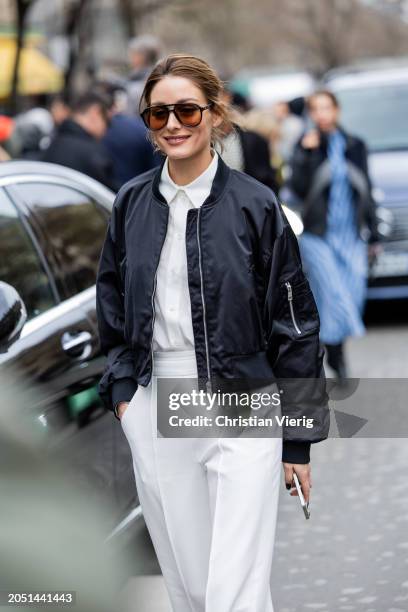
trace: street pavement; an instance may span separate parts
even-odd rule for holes
[[[284,486],[283,473],[271,584],[275,612],[408,612],[408,446],[406,438],[331,438],[312,447],[312,473],[311,518],[306,522],[297,497],[290,497]],[[348,342],[347,351],[352,376],[362,378],[408,378],[408,340],[407,303],[388,307],[384,316],[384,307],[369,310],[367,336]],[[144,534],[133,544],[136,562],[134,574],[127,582],[122,593],[123,611],[128,612],[171,612],[162,578],[148,537]]]

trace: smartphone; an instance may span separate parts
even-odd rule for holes
[[[301,488],[301,487],[297,476],[295,472],[293,475],[293,479],[298,493],[301,505],[306,519],[309,519],[310,517],[309,503],[305,501]]]

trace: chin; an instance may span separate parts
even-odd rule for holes
[[[178,160],[183,159],[187,159],[194,156],[195,152],[189,147],[169,147],[167,146],[161,150],[163,150],[166,156],[170,159]]]

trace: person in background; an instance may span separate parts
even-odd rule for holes
[[[306,273],[316,300],[321,321],[320,336],[322,342],[326,345],[328,362],[340,380],[348,376],[343,347],[346,337],[361,336],[365,331],[362,315],[365,299],[368,268],[368,255],[367,242],[376,245],[369,248],[369,254],[378,250],[378,235],[374,202],[371,195],[371,185],[368,172],[366,147],[363,141],[345,131],[339,124],[340,110],[338,100],[331,92],[323,90],[315,92],[309,99],[307,105],[311,120],[315,127],[303,135],[295,149],[291,163],[292,171],[289,186],[302,201],[302,216],[304,231],[300,238],[300,249]]]
[[[43,152],[50,143],[53,127],[53,123],[51,115],[45,108],[39,107],[34,107],[14,117],[14,121],[13,130],[7,144],[8,151],[12,158],[32,160],[41,160]]]
[[[64,93],[59,93],[52,97],[49,106],[49,110],[51,114],[55,126],[57,127],[62,124],[65,120],[69,118],[71,114],[70,102],[68,94]]]
[[[146,79],[159,58],[162,46],[158,38],[152,35],[141,35],[130,40],[128,47],[129,60],[131,68],[131,72],[127,81],[126,85],[128,100],[127,112],[132,115],[139,115],[139,103]]]
[[[274,171],[275,175],[275,183],[280,186],[282,184],[281,171],[281,159],[277,153],[276,143],[278,142],[280,137],[279,126],[271,109],[267,109],[253,108],[243,115],[242,126],[247,130],[255,132],[264,138],[268,143],[270,155],[270,164]]]
[[[258,133],[243,127],[244,122],[239,113],[240,108],[249,108],[247,104],[244,105],[244,98],[241,94],[237,99],[239,104],[238,110],[234,103],[234,93],[224,86],[223,95],[223,102],[228,106],[232,107],[233,111],[234,122],[228,129],[221,146],[218,145],[217,151],[227,165],[236,170],[239,170],[251,176],[260,182],[274,190],[278,189],[274,170],[271,165],[271,155],[268,141]]]
[[[102,141],[112,161],[115,184],[119,187],[134,177],[159,165],[162,158],[154,152],[152,144],[147,138],[147,131],[141,118],[125,114],[121,96],[122,87],[105,82],[96,84],[96,88],[111,97],[113,104],[110,110],[111,121]]]
[[[276,153],[281,159],[283,164],[287,164],[292,156],[294,149],[305,128],[305,123],[302,116],[304,111],[304,98],[297,98],[288,102],[279,102],[273,106],[273,110],[274,116],[279,128],[279,138],[275,145]]]
[[[42,156],[43,161],[60,164],[82,172],[102,183],[113,190],[117,189],[113,174],[113,164],[106,150],[100,141],[106,133],[110,119],[109,114],[112,103],[109,97],[96,92],[89,92],[79,96],[71,105],[71,116],[62,121],[51,143]]]

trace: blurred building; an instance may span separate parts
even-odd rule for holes
[[[13,0],[0,0],[0,29],[3,30],[13,25],[14,17],[14,4]]]
[[[408,22],[408,0],[364,0],[366,4],[370,5],[389,14],[402,19]]]
[[[154,34],[162,40],[165,52],[191,52],[202,56],[212,63],[222,74],[232,74],[247,66],[296,67],[309,69],[319,74],[332,67],[368,57],[408,55],[408,26],[404,19],[408,12],[408,0],[307,0],[288,0],[284,3],[279,0],[222,0],[189,3],[172,0],[165,2],[120,2],[116,0],[35,0],[28,16],[28,29],[42,35],[44,43],[43,50],[49,58],[65,71],[75,55],[74,84],[86,83],[95,76],[126,75],[128,70],[127,43],[130,37],[140,34]],[[0,0],[0,30],[5,28],[9,31],[13,21],[14,7],[12,0]]]

